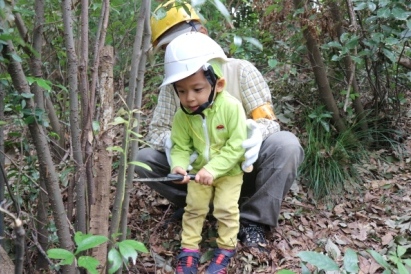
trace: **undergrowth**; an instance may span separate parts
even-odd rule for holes
[[[316,108],[306,115],[305,126],[306,134],[303,146],[305,151],[305,160],[300,168],[301,177],[307,185],[313,192],[314,198],[319,200],[337,195],[348,187],[355,187],[361,180],[359,173],[355,167],[367,161],[369,154],[372,150],[379,149],[385,146],[391,149],[395,148],[398,143],[394,138],[395,134],[395,130],[388,126],[380,124],[377,118],[373,118],[369,115],[362,121],[366,121],[368,126],[364,127],[361,121],[353,122],[343,133],[339,133],[331,126],[331,113],[327,111],[322,106]]]

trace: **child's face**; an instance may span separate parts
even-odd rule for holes
[[[212,89],[211,84],[207,80],[202,69],[201,69],[192,75],[175,83],[175,87],[182,105],[188,110],[194,112],[198,107],[207,102]],[[224,85],[220,88],[221,84],[218,83],[225,80],[218,78],[215,93],[220,92],[224,86]]]

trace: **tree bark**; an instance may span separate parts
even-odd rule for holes
[[[303,31],[303,35],[306,41],[306,44],[310,61],[318,88],[319,94],[323,104],[326,106],[327,110],[332,113],[332,121],[338,132],[342,132],[346,129],[344,122],[340,116],[338,108],[334,97],[331,90],[328,79],[325,66],[322,57],[315,35],[316,29],[309,20],[307,14],[310,13],[306,11],[300,19],[300,24]],[[294,0],[294,4],[296,9],[304,7],[306,10],[305,3],[301,0]]]
[[[75,185],[76,195],[76,230],[85,233],[87,232],[86,220],[87,218],[85,180],[85,170],[83,162],[83,152],[81,146],[80,121],[78,95],[79,97],[78,83],[77,76],[78,78],[77,57],[74,44],[72,15],[71,8],[71,1],[65,0],[62,3],[65,43],[68,61],[68,80],[70,99],[70,121],[71,143],[73,150],[73,157],[76,167]]]
[[[31,122],[28,126],[31,136],[33,139],[38,158],[40,174],[45,180],[49,199],[55,222],[61,248],[71,251],[74,249],[74,245],[72,241],[68,223],[60,190],[58,177],[52,159],[50,150],[43,127],[35,122]],[[10,57],[16,54],[14,47],[11,41],[8,41],[8,45],[3,47],[3,56],[8,60],[7,68],[12,80],[15,89],[21,93],[31,94],[29,86],[20,63]],[[35,110],[34,101],[31,99],[26,99],[27,108],[31,110],[34,116]],[[72,265],[63,267],[64,273],[74,273],[74,264]]]
[[[4,171],[5,160],[4,151],[5,153],[4,144],[4,134],[3,127],[4,126],[0,125],[0,164],[3,168],[1,169]],[[3,85],[0,81],[0,121],[4,121],[4,108],[5,90]],[[0,201],[4,200],[5,189],[6,183],[4,177],[5,179],[5,174],[1,174],[0,177]],[[4,225],[4,216],[2,212],[0,212],[0,249],[3,243],[4,231],[5,228]]]
[[[32,45],[37,54],[30,53],[30,70],[33,76],[40,78],[42,78],[43,74],[41,66],[42,62],[41,56],[42,56],[43,35],[44,13],[44,0],[35,0],[35,22],[33,32],[33,40]],[[48,196],[43,191],[39,191],[39,196],[37,208],[36,228],[38,242],[43,250],[47,250],[48,246],[48,232],[47,228],[48,218]],[[45,116],[45,98],[43,89],[35,83],[31,87],[31,91],[34,95],[35,104],[37,108],[42,110]],[[38,258],[36,262],[36,269],[39,270],[44,269],[44,270],[48,269],[48,262],[41,252],[38,252]],[[46,189],[45,181],[44,178],[40,177],[40,186],[44,189]],[[60,158],[63,155],[58,154]]]
[[[400,57],[399,64],[402,66],[411,70],[411,59],[403,57],[401,59]]]
[[[96,186],[94,203],[91,205],[90,222],[90,232],[94,235],[103,235],[108,237],[110,196],[110,190],[112,163],[112,154],[107,149],[107,147],[113,146],[113,140],[115,136],[115,132],[111,128],[109,124],[113,119],[114,115],[114,94],[113,75],[114,55],[112,47],[107,46],[103,48],[101,55],[100,83],[99,94],[101,107],[100,110],[100,130],[95,139],[96,140],[94,168],[96,175],[95,181],[97,182]],[[105,243],[92,250],[92,256],[100,261],[101,266],[105,266],[107,262],[107,243]]]
[[[15,272],[15,267],[12,260],[10,258],[7,253],[0,244],[0,274],[10,274]]]

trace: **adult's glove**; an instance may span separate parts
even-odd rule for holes
[[[173,144],[170,136],[169,134],[166,138],[164,146],[165,153],[167,158],[168,163],[171,167],[171,149]],[[198,155],[197,152],[195,152],[190,155],[189,164],[188,168],[187,166],[187,171],[189,171],[193,169],[194,168],[190,165],[197,159]]]
[[[173,144],[172,143],[171,137],[170,134],[168,134],[165,140],[164,149],[167,159],[167,161],[169,165],[170,167],[171,165],[171,149]]]
[[[252,170],[252,165],[258,158],[259,153],[261,145],[263,140],[261,131],[259,129],[258,125],[255,121],[251,119],[247,119],[246,121],[247,129],[247,139],[243,141],[242,146],[242,147],[246,149],[246,151],[244,155],[245,159],[242,164],[241,166],[243,171],[246,172],[251,172]]]

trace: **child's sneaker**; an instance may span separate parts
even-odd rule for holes
[[[175,274],[196,274],[198,271],[198,264],[200,256],[199,252],[186,252],[182,251],[177,257],[178,262],[177,265]]]
[[[235,250],[229,250],[223,249],[217,248],[214,253],[214,257],[211,263],[207,269],[205,274],[226,274],[227,272],[227,267],[231,258],[235,255]]]

